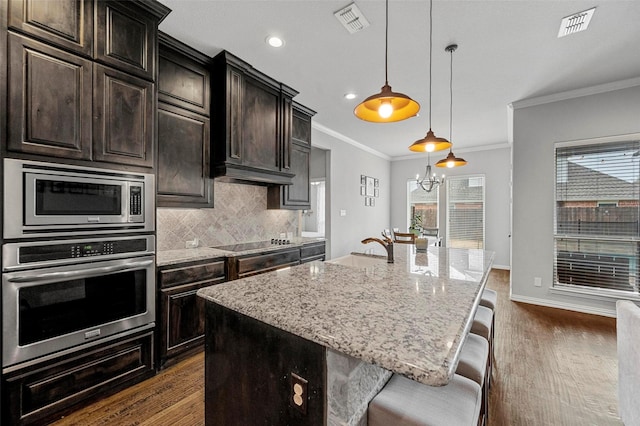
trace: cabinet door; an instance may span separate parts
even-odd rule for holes
[[[157,200],[158,206],[171,207],[213,207],[212,182],[209,176],[209,156],[210,138],[209,134],[210,124],[208,118],[160,102],[158,112],[158,139]]]
[[[195,112],[202,115],[209,116],[210,108],[210,80],[209,73],[205,66],[178,54],[161,45],[159,61],[159,68],[157,84],[158,88],[158,100],[170,104]]]
[[[300,209],[310,209],[310,181],[309,177],[310,157],[310,147],[294,142],[291,146],[291,172],[295,174],[292,185],[283,185],[284,197],[283,205]]]
[[[133,2],[113,1],[96,1],[95,44],[94,58],[103,63],[149,80],[155,80],[155,60],[157,41],[157,21],[155,17],[137,8]]]
[[[252,78],[246,77],[244,81],[244,89],[242,101],[242,165],[270,170],[279,171],[278,159],[279,155],[279,116],[280,96],[278,92],[269,88]]]
[[[204,336],[204,299],[198,297],[196,293],[198,289],[213,284],[212,282],[200,282],[161,290],[161,295],[163,308],[162,317],[162,329],[166,335],[161,336],[161,361],[176,355],[195,346],[201,346]]]
[[[90,61],[48,46],[33,40],[10,33],[8,39],[9,46],[8,87],[8,150],[14,151],[58,157],[77,159],[91,159],[91,133],[92,65]]]
[[[94,160],[136,166],[153,167],[154,97],[154,84],[141,79],[95,63],[94,68],[94,123],[93,134]]]
[[[92,55],[93,7],[93,0],[68,0],[46,1],[20,0],[8,0],[8,26],[55,45],[89,57]]]

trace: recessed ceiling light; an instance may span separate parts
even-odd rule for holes
[[[284,45],[284,41],[280,38],[276,36],[268,36],[266,39],[267,44],[268,44],[273,47],[278,48],[283,46]]]
[[[346,93],[345,95],[344,93],[344,98],[345,98],[349,100],[355,99],[358,96],[354,93]]]

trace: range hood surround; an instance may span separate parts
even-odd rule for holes
[[[218,112],[212,116],[212,171],[215,179],[227,182],[262,185],[292,185],[295,174],[290,171],[291,130],[292,116],[292,100],[299,92],[257,70],[248,63],[226,51],[222,51],[213,58],[211,75],[212,101],[212,110]]]

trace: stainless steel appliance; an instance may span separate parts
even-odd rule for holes
[[[260,249],[268,248],[280,245],[287,245],[291,244],[290,240],[282,239],[272,239],[269,241],[261,241],[255,242],[241,243],[221,246],[217,246],[211,247],[216,249],[236,252],[249,250]]]
[[[130,232],[150,232],[154,231],[155,213],[154,197],[155,191],[155,177],[151,174],[119,171],[4,158],[4,239],[43,237]]]
[[[155,327],[155,237],[151,235],[136,236],[11,243],[3,245],[2,302],[2,320],[3,334],[2,363],[3,369],[33,360],[39,361],[48,355],[85,348],[122,334]]]

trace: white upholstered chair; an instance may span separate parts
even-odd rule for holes
[[[640,344],[640,307],[630,301],[621,300],[616,303],[617,317],[617,344],[618,366],[618,397],[620,417],[626,426],[640,425],[640,405],[637,398],[640,393]]]

